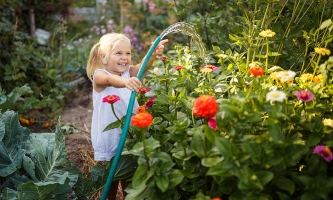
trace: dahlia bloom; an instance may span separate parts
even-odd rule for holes
[[[208,119],[213,117],[217,114],[218,110],[218,105],[215,98],[213,96],[207,95],[202,95],[196,99],[194,103],[193,110],[194,115],[199,116],[204,118],[208,118]]]
[[[326,162],[329,162],[333,160],[333,155],[329,147],[321,145],[317,145],[314,149],[314,153],[320,156],[326,160]]]
[[[305,90],[301,90],[297,92],[296,91],[295,95],[298,99],[304,102],[309,102],[313,100],[314,99],[314,95],[309,91]]]

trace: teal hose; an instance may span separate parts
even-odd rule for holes
[[[121,156],[126,139],[129,126],[131,117],[136,95],[136,91],[132,91],[129,102],[126,116],[123,128],[122,127],[122,132],[120,140],[118,146],[109,174],[102,194],[100,199],[102,200],[106,200],[106,198],[110,189],[118,164],[119,160]],[[152,54],[157,46],[161,40],[161,36],[158,36],[151,47],[150,48],[141,66],[137,76],[137,77],[140,81],[145,70],[147,64]]]

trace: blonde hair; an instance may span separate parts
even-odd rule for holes
[[[92,81],[93,72],[98,68],[102,67],[101,61],[106,61],[114,48],[120,41],[124,41],[129,43],[130,45],[130,40],[126,35],[119,33],[109,33],[104,35],[100,38],[100,39],[98,43],[94,44],[91,50],[90,49],[90,53],[86,68],[86,72],[89,79]],[[100,55],[104,55],[104,56],[103,60],[99,60],[101,59]]]

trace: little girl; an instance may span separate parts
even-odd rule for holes
[[[109,33],[102,36],[97,44],[94,45],[91,50],[86,69],[87,76],[92,81],[93,87],[92,95],[93,99],[93,110],[91,130],[91,138],[94,151],[94,160],[99,161],[109,161],[116,153],[122,130],[118,128],[103,132],[107,125],[118,120],[117,119],[112,112],[110,104],[101,101],[103,98],[109,95],[117,95],[121,99],[114,104],[114,110],[118,118],[121,118],[126,115],[128,105],[132,90],[133,91],[138,91],[141,86],[141,81],[136,77],[143,61],[136,65],[130,65],[131,61],[131,44],[129,39],[126,35],[118,33]],[[164,44],[169,40],[162,40],[158,45],[148,62],[145,70],[148,70],[152,65],[156,56],[162,54],[164,49]],[[116,195],[118,186],[118,182],[114,182],[111,187],[107,199],[112,200],[116,199]],[[123,190],[126,188],[128,184],[124,181],[120,181]],[[136,101],[133,108],[133,112],[138,108],[138,102]],[[126,195],[123,191],[124,197]]]

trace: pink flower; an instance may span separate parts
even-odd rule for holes
[[[333,160],[333,155],[329,147],[321,145],[317,145],[314,150],[314,153],[320,156],[326,160],[326,162],[329,162]]]
[[[216,117],[213,117],[208,120],[208,124],[212,129],[217,130],[216,119]]]
[[[120,97],[116,95],[109,95],[105,97],[101,100],[104,102],[106,102],[110,104],[113,104],[119,100],[120,100]]]
[[[185,67],[182,66],[175,66],[174,69],[178,71],[182,69],[183,68]]]
[[[212,71],[216,71],[217,69],[217,67],[213,65],[208,65],[200,67],[203,68],[208,68],[212,70]]]
[[[168,59],[168,57],[166,56],[162,56],[160,59],[163,61],[167,61]]]
[[[152,107],[153,103],[154,105],[155,97],[151,97],[148,101],[147,100],[143,106],[147,108],[148,108]]]
[[[297,92],[296,91],[295,95],[298,99],[304,102],[309,102],[313,100],[314,99],[314,95],[309,91],[305,90],[301,90]]]
[[[148,88],[140,88],[138,92],[142,94],[144,94],[150,91],[150,89]]]

